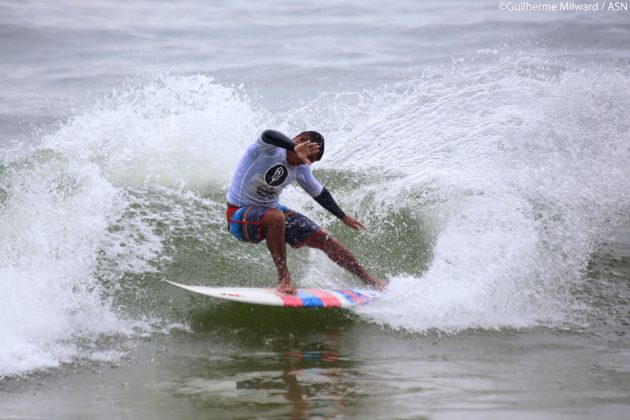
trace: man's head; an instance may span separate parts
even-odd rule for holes
[[[313,131],[306,131],[297,135],[294,139],[296,143],[301,143],[305,141],[309,141],[318,145],[319,147],[319,151],[316,156],[312,156],[310,160],[313,162],[321,160],[324,152],[324,146],[325,142],[324,138],[320,133]]]

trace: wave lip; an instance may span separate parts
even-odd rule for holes
[[[215,257],[217,275],[235,279],[233,259],[256,270],[272,269],[263,248],[252,248],[245,258],[225,234],[223,210],[225,187],[243,149],[263,127],[274,127],[290,133],[319,128],[330,142],[325,160],[315,166],[316,174],[331,184],[343,208],[369,222],[373,237],[348,237],[356,251],[374,257],[369,263],[393,280],[389,292],[378,302],[359,309],[361,316],[389,327],[415,332],[437,329],[454,333],[469,328],[513,328],[578,323],[590,309],[571,292],[584,281],[584,271],[594,247],[627,216],[630,201],[627,171],[629,135],[630,76],[616,69],[573,69],[569,63],[523,52],[510,55],[498,53],[479,62],[464,60],[416,79],[371,91],[326,94],[309,105],[273,118],[267,111],[254,109],[238,89],[222,86],[205,76],[165,77],[116,93],[64,124],[31,149],[4,158],[0,167],[0,266],[2,343],[10,343],[0,349],[0,375],[13,375],[92,355],[78,344],[106,335],[133,334],[135,328],[151,330],[152,323],[114,306],[116,293],[131,293],[120,282],[165,269],[185,253]],[[311,210],[309,198],[289,189],[286,198],[299,209]],[[344,282],[336,267],[321,265],[307,281],[319,282],[319,268]],[[388,250],[412,253],[411,258],[388,254]],[[390,262],[405,261],[404,269]]]
[[[381,324],[411,331],[438,329],[454,332],[469,328],[488,328],[550,326],[566,323],[580,325],[593,309],[576,298],[575,292],[585,280],[585,271],[593,250],[627,218],[630,200],[627,164],[630,160],[630,121],[626,110],[630,105],[630,76],[614,67],[572,69],[571,64],[539,54],[522,53],[497,55],[494,63],[478,64],[465,60],[448,70],[439,69],[422,77],[376,92],[338,97],[337,112],[346,112],[362,124],[346,124],[335,136],[344,139],[329,156],[326,168],[345,167],[357,173],[380,173],[379,185],[360,187],[370,198],[362,198],[360,192],[351,192],[352,201],[343,203],[384,223],[393,204],[415,218],[423,230],[408,230],[403,221],[398,228],[406,232],[403,240],[411,247],[424,242],[427,234],[432,238],[430,262],[406,273],[392,273],[393,288],[381,303],[360,309],[363,314]],[[328,99],[312,105],[314,109],[327,106]],[[307,120],[308,110],[299,112]]]
[[[0,336],[0,375],[13,375],[56,366],[78,359],[99,360],[121,354],[120,349],[101,348],[101,337],[135,335],[154,328],[163,330],[161,316],[137,307],[129,311],[119,304],[121,295],[137,292],[121,283],[140,278],[147,273],[156,273],[170,257],[164,253],[165,232],[185,225],[190,216],[181,212],[200,200],[189,191],[219,188],[230,175],[240,147],[253,137],[260,124],[255,122],[262,117],[231,87],[225,87],[204,76],[166,76],[120,90],[59,126],[55,132],[45,135],[33,145],[7,150],[0,163],[0,285],[3,291],[0,304],[0,322],[3,326]],[[205,222],[207,209],[192,209]],[[173,225],[164,229],[161,220],[171,216]],[[122,296],[124,302],[141,302],[133,296]]]
[[[79,335],[95,336],[101,333],[119,331],[124,325],[113,313],[106,300],[101,299],[99,283],[94,270],[101,240],[121,204],[116,190],[103,178],[95,165],[79,165],[49,151],[40,150],[7,165],[1,176],[7,194],[2,210],[3,222],[0,226],[0,276],[3,293],[0,320],[3,326],[0,353],[0,374],[7,375],[40,368],[57,366],[78,353],[73,341]]]

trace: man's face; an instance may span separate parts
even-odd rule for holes
[[[298,144],[309,141],[308,136],[304,134],[301,134],[292,139],[295,144]],[[318,158],[317,160],[318,153],[312,153],[312,154],[308,156],[309,160],[314,163],[315,162],[319,160]]]

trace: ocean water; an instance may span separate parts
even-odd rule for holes
[[[547,418],[626,418],[630,393],[630,12],[508,12],[495,1],[246,2],[158,1],[63,2],[0,2],[0,358],[0,418]],[[327,138],[326,156],[312,168],[345,210],[363,221],[369,229],[361,235],[344,227],[297,188],[286,189],[282,202],[312,217],[351,248],[368,269],[391,284],[381,300],[352,311],[293,311],[220,302],[173,288],[164,279],[191,284],[269,287],[275,283],[275,270],[265,247],[238,243],[225,232],[225,193],[238,158],[260,130],[271,127],[292,134],[312,128]],[[315,251],[289,250],[289,263],[296,284],[305,287],[358,286],[360,282]]]

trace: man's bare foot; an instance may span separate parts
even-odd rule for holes
[[[380,291],[384,291],[386,288],[387,284],[383,281],[376,278],[372,276],[370,276],[369,280],[365,282],[368,286]]]
[[[297,290],[293,285],[291,280],[290,278],[288,279],[284,279],[279,282],[279,287],[278,285],[277,289],[280,293],[293,295],[297,294]]]

